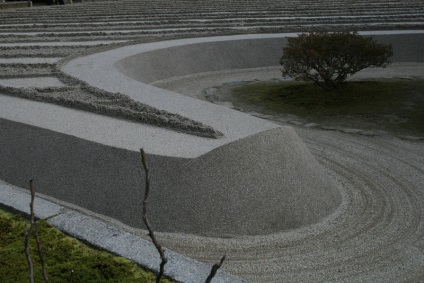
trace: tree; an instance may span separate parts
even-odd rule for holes
[[[289,76],[297,80],[311,81],[325,89],[330,90],[340,88],[348,76],[368,67],[386,67],[390,62],[389,58],[393,55],[392,46],[378,43],[373,38],[360,36],[355,32],[336,32],[332,33],[324,32],[314,32],[307,34],[301,34],[297,37],[292,38],[288,38],[288,45],[282,49],[284,53],[279,63],[283,66],[282,72],[283,76]]]

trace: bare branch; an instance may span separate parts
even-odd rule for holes
[[[29,242],[29,238],[32,233],[34,220],[34,196],[32,184],[32,180],[31,178],[29,182],[30,184],[31,195],[30,208],[30,225],[29,230],[25,231],[24,240],[24,249],[26,257],[27,262],[29,266],[29,281],[30,283],[34,283],[34,276],[33,263],[30,256]]]
[[[32,225],[35,221],[34,222],[35,217],[34,210],[35,190],[33,188],[33,179],[30,179],[29,182],[31,195],[30,210],[30,220]]]
[[[35,237],[37,245],[38,255],[39,256],[42,267],[42,272],[43,278],[46,283],[50,282],[49,281],[46,270],[45,263],[42,250],[42,246],[41,241],[39,237],[38,230],[38,220],[35,224]]]
[[[213,267],[212,267],[210,275],[208,276],[205,282],[206,283],[210,283],[212,279],[213,279],[217,272],[219,268],[220,268],[224,261],[226,257],[225,254],[221,259],[219,263],[213,265]]]
[[[35,191],[33,187],[33,181],[31,178],[29,181],[31,195],[30,210],[30,227],[25,233],[24,245],[26,257],[29,267],[29,279],[30,283],[33,283],[34,281],[33,263],[30,257],[29,244],[29,237],[33,234],[36,240],[38,254],[42,267],[42,272],[44,280],[47,283],[49,282],[45,266],[45,262],[43,257],[41,241],[39,237],[38,230],[38,221],[35,221],[34,205],[35,195]],[[33,231],[35,227],[35,232]]]
[[[32,227],[31,225],[28,231],[25,231],[24,242],[24,248],[27,262],[29,266],[29,281],[30,283],[34,283],[34,282],[33,264],[30,256],[29,245],[29,232],[28,232]]]
[[[160,255],[161,261],[160,270],[156,278],[156,283],[159,283],[161,278],[164,273],[164,267],[167,262],[167,258],[165,257],[164,250],[159,243],[156,238],[148,220],[147,215],[147,207],[148,199],[150,191],[150,177],[149,168],[147,164],[147,159],[143,147],[140,150],[141,153],[142,163],[145,173],[145,191],[143,203],[143,209],[142,216],[144,223],[147,228],[149,232],[149,236],[154,244]]]

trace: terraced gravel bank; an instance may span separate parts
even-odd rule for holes
[[[0,61],[0,78],[62,77],[54,66],[57,62],[35,64],[33,60],[47,60],[51,58],[63,58],[85,54],[116,45],[135,40],[142,42],[156,41],[164,39],[242,33],[300,31],[331,29],[331,30],[370,29],[415,29],[424,27],[424,14],[422,2],[412,0],[399,3],[388,1],[378,1],[371,3],[364,1],[267,1],[266,4],[258,0],[242,1],[147,1],[122,0],[116,1],[87,2],[73,5],[37,7],[33,8],[2,11],[0,19]],[[172,115],[171,123],[161,121],[159,125],[188,133],[193,129],[193,133],[215,138],[221,134],[206,125],[199,125],[194,122],[182,121],[180,117]],[[94,103],[96,95],[70,85],[73,91],[81,94],[69,96],[75,99],[91,96],[82,108],[81,103],[69,103],[62,100],[61,105],[117,116],[116,111],[105,111],[101,104]],[[63,89],[57,93],[47,84],[47,91],[42,91],[39,86],[36,90],[2,89],[3,94],[27,93],[21,97],[53,102],[57,100],[51,97],[62,97]],[[148,107],[124,110],[121,103],[119,113],[129,112],[118,116],[147,123],[153,122],[144,111],[150,111]],[[157,118],[153,124],[158,125]]]
[[[389,0],[366,1],[362,0],[319,1],[239,0],[196,1],[186,0],[117,0],[0,11],[0,94],[50,103],[111,116],[210,138],[219,138],[221,133],[205,124],[131,100],[128,96],[97,89],[60,71],[61,66],[73,58],[129,44],[195,37],[255,33],[301,32],[316,30],[424,30],[424,2],[420,0],[393,1]],[[424,146],[422,142],[401,140],[391,137],[368,136],[300,127],[294,127],[297,133],[333,182],[341,189],[342,203],[335,212],[319,223],[294,230],[274,233],[266,236],[239,236],[231,238],[206,237],[174,233],[158,233],[165,246],[202,261],[213,263],[225,252],[227,258],[223,269],[254,282],[420,282],[424,280]]]

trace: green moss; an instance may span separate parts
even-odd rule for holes
[[[255,83],[232,89],[236,107],[274,114],[289,114],[304,118],[309,121],[328,125],[359,128],[364,129],[378,129],[400,134],[424,135],[424,80],[383,80],[379,81],[366,81],[350,82],[340,89],[332,91],[327,91],[313,84],[301,82],[267,83]]]
[[[127,259],[113,255],[107,252],[90,247],[73,238],[66,235],[44,221],[39,221],[39,232],[43,247],[43,252],[48,275],[52,282],[70,282],[71,274],[73,270],[72,282],[155,282],[155,274],[144,270],[135,263]],[[29,227],[28,221],[19,216],[0,210],[0,277],[2,283],[28,282],[28,267],[24,252],[24,233]],[[37,254],[35,239],[30,239],[30,251],[32,260],[34,264],[34,278],[36,282],[44,282],[41,273],[41,266]],[[161,282],[173,282],[165,279]]]

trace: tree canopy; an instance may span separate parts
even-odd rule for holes
[[[350,74],[352,75],[361,70],[368,67],[384,67],[390,63],[390,59],[393,54],[392,45],[381,44],[377,42],[371,37],[360,36],[357,32],[314,32],[307,34],[300,34],[298,37],[288,38],[288,44],[283,49],[283,55],[280,61],[283,76],[290,76],[297,80],[311,81],[328,90],[339,88]]]

